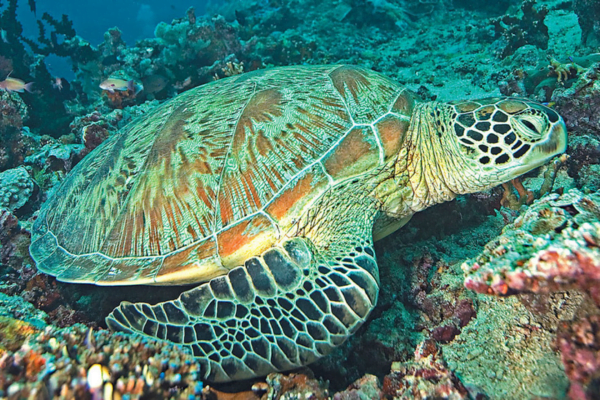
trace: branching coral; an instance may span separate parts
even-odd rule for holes
[[[535,191],[526,189],[520,179],[521,178],[516,178],[501,185],[504,190],[500,203],[501,205],[517,211],[522,206],[526,204],[531,204],[534,200],[542,197],[552,191],[558,170],[565,164],[569,157],[563,154],[563,155],[557,157],[547,166],[543,176],[543,182],[539,190]]]
[[[562,63],[558,61],[555,58],[551,57],[549,59],[549,65],[548,67],[553,74],[557,75],[558,82],[562,83],[568,80],[570,77],[579,75],[585,71],[585,68],[579,65],[571,58],[568,60],[571,62]]]

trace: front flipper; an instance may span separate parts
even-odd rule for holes
[[[348,244],[346,254],[331,255],[329,250],[319,251],[307,238],[294,238],[265,252],[259,257],[251,257],[243,266],[231,270],[227,276],[219,277],[182,294],[179,299],[154,305],[123,303],[107,317],[107,323],[111,329],[142,334],[189,347],[202,364],[204,378],[214,382],[236,380],[266,375],[271,372],[287,370],[308,364],[328,353],[333,347],[340,344],[362,324],[376,303],[378,292],[378,272],[371,241],[357,239]]]

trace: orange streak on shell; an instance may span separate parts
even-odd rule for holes
[[[162,267],[156,276],[156,282],[166,284],[170,282],[178,284],[199,282],[209,279],[214,275],[218,268],[207,268],[204,264],[217,254],[216,245],[214,238],[210,237],[201,242],[179,251],[172,253],[164,259]]]
[[[278,220],[282,219],[298,201],[304,198],[312,191],[315,178],[313,174],[309,173],[300,179],[293,185],[284,191],[276,198],[272,202],[266,209],[265,211]]]
[[[368,138],[373,135],[365,128],[354,128],[342,141],[326,158],[324,165],[326,171],[335,179],[349,176],[360,171],[367,171],[370,167],[374,167],[378,162],[378,157],[377,150],[372,143],[369,143]]]
[[[282,117],[281,107],[282,95],[277,89],[268,89],[256,93],[250,100],[246,106],[244,111],[240,117],[238,124],[235,131],[232,145],[233,155],[239,157],[247,147],[246,129],[254,135],[254,121],[259,122],[265,122],[273,120],[273,117]]]
[[[274,227],[269,219],[260,213],[248,220],[243,221],[226,229],[217,235],[217,239],[219,250],[223,265],[228,268],[232,268],[241,265],[246,260],[254,255],[258,255],[270,247],[275,241],[277,237],[277,231]]]

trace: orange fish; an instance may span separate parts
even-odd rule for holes
[[[9,92],[20,92],[22,93],[25,89],[27,92],[31,92],[33,82],[26,83],[19,79],[15,78],[11,78],[9,74],[4,81],[0,82],[0,89]]]

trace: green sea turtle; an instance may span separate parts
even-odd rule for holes
[[[414,94],[376,71],[341,65],[284,67],[252,72],[213,82],[179,95],[113,135],[76,166],[41,211],[33,229],[30,251],[39,269],[66,282],[83,282],[101,285],[171,285],[207,282],[183,293],[178,299],[154,305],[122,303],[105,320],[110,328],[170,341],[189,348],[202,365],[204,378],[210,381],[236,380],[299,367],[316,360],[341,343],[361,326],[378,300],[379,278],[373,243],[404,225],[414,213],[462,194],[486,189],[521,175],[566,150],[566,128],[559,114],[541,105],[509,97],[446,103],[420,101]]]

